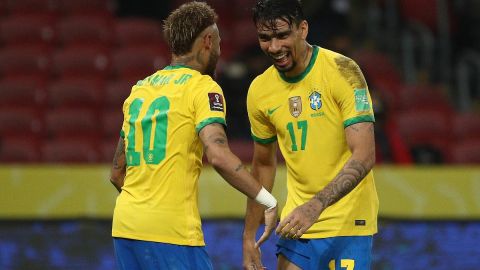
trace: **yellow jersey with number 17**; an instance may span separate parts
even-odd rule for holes
[[[197,184],[202,165],[203,147],[198,135],[199,131],[208,124],[215,123],[225,124],[226,106],[221,88],[211,77],[184,66],[169,66],[138,82],[133,88],[130,95],[125,101],[123,107],[124,118],[121,135],[124,139],[127,167],[124,185],[117,199],[113,217],[112,236],[124,238],[193,246],[204,246],[204,242],[197,202],[198,191]]]
[[[286,162],[287,172],[287,197],[286,204],[282,211],[281,218],[285,218],[293,209],[309,200],[335,178],[351,155],[345,136],[345,128],[358,122],[374,122],[374,118],[371,100],[365,80],[357,64],[347,57],[313,45],[313,52],[309,64],[303,73],[293,78],[286,77],[272,66],[254,80],[249,89],[247,100],[248,112],[253,140],[262,143],[272,143],[277,140]],[[337,202],[326,209],[302,238],[321,238],[337,236],[370,235],[377,231],[377,223],[378,201],[372,172],[370,172],[353,191]]]

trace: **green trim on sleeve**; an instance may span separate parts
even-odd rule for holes
[[[224,118],[218,117],[210,117],[212,118],[208,118],[199,123],[196,127],[196,130],[197,134],[206,126],[213,123],[219,123],[225,126],[226,126],[226,123]]]
[[[124,139],[125,138],[125,134],[123,130],[121,130],[120,133],[120,137]]]
[[[343,123],[344,127],[345,128],[351,125],[362,122],[375,122],[375,119],[373,115],[361,115],[363,116],[359,116],[348,119]]]
[[[270,138],[266,139],[262,139],[258,137],[257,137],[252,133],[251,135],[253,140],[256,142],[263,144],[268,144],[276,141],[277,140],[277,136],[274,136]]]

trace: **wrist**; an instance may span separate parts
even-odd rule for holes
[[[277,205],[277,201],[273,195],[269,192],[262,186],[262,187],[258,194],[256,195],[255,200],[257,202],[263,205],[268,209],[266,210],[270,210],[276,207]]]

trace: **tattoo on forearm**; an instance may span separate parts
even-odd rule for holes
[[[213,134],[210,137],[209,135],[208,141],[217,144],[222,145],[226,145],[227,143],[227,138],[225,134],[220,132]]]
[[[331,182],[321,191],[315,195],[315,198],[322,202],[323,207],[326,207],[332,205],[343,197],[356,187],[363,178],[367,175],[368,171],[363,164],[355,160],[350,160],[335,178],[332,182]]]
[[[118,144],[114,155],[113,164],[114,169],[122,169],[124,166],[124,164],[119,164],[120,162],[118,161],[126,159],[125,158],[125,152],[124,147],[125,149],[124,141],[125,140],[121,139]]]
[[[244,168],[243,164],[240,164],[236,167],[235,172],[237,172]]]

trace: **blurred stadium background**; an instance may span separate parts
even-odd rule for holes
[[[115,269],[110,223],[116,192],[108,181],[109,169],[122,120],[121,107],[131,85],[169,63],[169,56],[162,36],[160,23],[170,11],[185,1],[135,0],[0,0],[0,269]],[[377,161],[375,175],[380,201],[379,231],[374,242],[373,269],[387,270],[420,269],[480,269],[480,77],[480,0],[303,0],[310,27],[309,39],[311,43],[341,52],[357,61],[364,72],[373,98],[376,113]],[[252,150],[245,104],[249,82],[269,64],[258,48],[255,31],[250,18],[253,0],[209,0],[220,16],[219,26],[222,38],[222,56],[218,66],[218,81],[223,88],[228,102],[228,133],[233,151],[248,164]],[[245,199],[224,183],[207,164],[200,180],[200,204],[208,250],[216,269],[241,269],[241,240]],[[267,269],[275,269],[274,237],[262,248]],[[284,201],[285,168],[279,167],[274,193]]]

